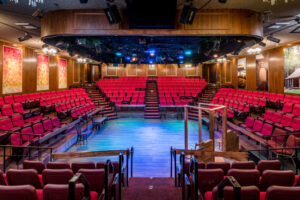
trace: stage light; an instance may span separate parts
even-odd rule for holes
[[[136,62],[137,61],[137,57],[133,57],[131,58],[132,62]]]
[[[153,49],[151,49],[147,52],[149,52],[150,56],[153,56],[151,57],[155,56],[156,51]]]
[[[32,37],[29,33],[25,32],[25,35],[21,37],[18,38],[19,42],[21,42],[31,39]]]
[[[267,40],[277,43],[280,43],[280,39],[274,37],[270,35],[270,36],[267,37]]]
[[[130,56],[126,56],[125,60],[126,59],[128,61],[132,60],[131,59],[131,57]]]
[[[181,59],[180,64],[183,64],[185,62],[182,60]]]
[[[178,58],[179,60],[183,60],[184,58],[184,56],[183,55],[179,55]]]
[[[216,58],[218,57],[218,54],[214,54],[213,57]]]
[[[134,53],[133,52],[132,56],[135,57],[138,55]]]
[[[120,14],[116,5],[108,5],[108,7],[104,9],[104,11],[108,20],[110,24],[117,24],[121,22],[121,18]]]
[[[196,8],[191,5],[185,5],[182,11],[182,13],[180,19],[180,23],[185,24],[190,24],[190,26],[193,22],[195,15],[197,11],[197,8]]]
[[[121,57],[122,55],[122,53],[120,52],[116,52],[116,56]]]
[[[153,64],[155,62],[153,60],[149,60],[149,64]]]
[[[188,56],[192,55],[192,51],[191,50],[187,50],[183,53],[187,56]]]

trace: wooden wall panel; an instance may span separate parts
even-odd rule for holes
[[[80,64],[76,62],[73,62],[73,83],[80,83]]]
[[[148,70],[147,73],[148,76],[157,76],[157,65],[153,65],[153,67],[151,67],[149,66],[147,70]]]
[[[246,59],[247,66],[246,67],[246,86],[247,90],[256,90],[256,56],[254,55],[249,55],[251,56],[247,56]]]
[[[266,52],[267,53],[269,54],[268,64],[269,68],[269,91],[271,92],[280,93],[284,93],[284,64],[283,47],[279,47],[279,48],[272,49]]]
[[[237,58],[233,58],[232,61],[232,85],[236,90],[238,86],[238,80],[237,73],[238,75],[237,66]]]

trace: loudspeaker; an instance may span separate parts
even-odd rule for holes
[[[110,24],[117,24],[121,22],[121,17],[116,5],[112,5],[108,7],[109,8],[104,9],[106,16]]]
[[[181,16],[180,21],[183,24],[190,24],[190,26],[193,22],[195,15],[197,11],[197,9],[191,6],[184,6]]]

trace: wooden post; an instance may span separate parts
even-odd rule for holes
[[[185,123],[185,148],[187,151],[188,147],[188,108],[186,105],[184,108]]]
[[[199,144],[202,143],[202,111],[200,106],[199,104],[198,112],[198,116],[199,130]]]
[[[213,142],[213,147],[215,147],[215,139],[214,135],[215,135],[214,133],[215,129],[215,125],[214,118],[215,114],[214,116],[215,111],[213,110],[211,110],[209,114],[209,134],[210,138]]]
[[[226,142],[227,126],[227,108],[226,106],[223,110],[222,123],[222,151],[225,152],[226,152]]]

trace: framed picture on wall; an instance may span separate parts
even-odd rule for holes
[[[238,88],[241,89],[246,89],[246,58],[242,58],[238,59],[237,65],[238,79]]]
[[[285,85],[284,92],[289,93],[300,94],[300,49],[300,45],[295,46],[289,47],[284,49],[284,73]]]
[[[268,91],[268,62],[266,62],[267,59],[261,54],[260,54],[256,56],[256,90],[263,91]]]

